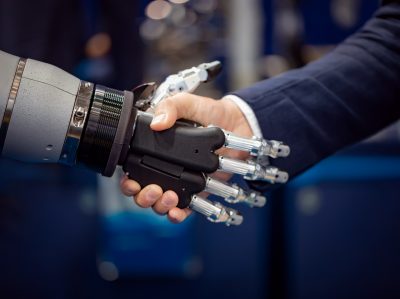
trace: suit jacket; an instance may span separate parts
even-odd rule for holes
[[[288,171],[291,176],[298,174],[327,156],[348,145],[358,141],[374,133],[400,118],[400,1],[394,1],[381,7],[362,29],[346,40],[325,57],[304,67],[258,83],[252,86],[233,93],[246,101],[254,111],[265,138],[281,140],[291,146],[291,155],[287,158],[273,161],[274,165]]]

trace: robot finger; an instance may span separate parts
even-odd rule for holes
[[[259,193],[255,191],[251,191],[247,192],[235,184],[231,185],[212,178],[207,176],[206,181],[206,186],[205,191],[207,192],[224,198],[225,201],[232,204],[240,203],[244,203],[252,207],[263,207],[266,202],[266,198]]]
[[[272,140],[268,140],[261,138],[253,136],[252,138],[247,138],[238,136],[231,132],[225,130],[221,130],[225,133],[225,147],[238,150],[249,152],[253,156],[258,157],[263,156],[267,156],[273,158],[283,157],[287,157],[290,153],[290,148],[286,145],[279,141]]]
[[[242,175],[245,179],[250,180],[258,180],[265,181],[271,183],[286,183],[289,177],[288,173],[280,170],[273,166],[262,166],[255,162],[250,160],[246,161],[239,160],[221,156],[219,158],[219,169],[224,172]]]
[[[193,195],[189,208],[197,212],[206,216],[209,221],[219,223],[223,223],[228,226],[233,225],[240,225],[243,221],[243,216],[237,211],[233,209],[224,206],[218,202],[212,202],[209,200],[201,197],[197,195]]]

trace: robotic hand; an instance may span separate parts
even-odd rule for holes
[[[263,207],[266,201],[265,197],[254,191],[246,191],[235,185],[230,185],[212,178],[208,174],[218,170],[232,174],[238,174],[249,180],[262,180],[271,183],[285,183],[288,178],[287,174],[268,164],[268,157],[275,158],[289,156],[289,147],[277,141],[254,137],[249,139],[238,136],[232,133],[213,126],[205,128],[187,121],[180,121],[172,128],[163,132],[155,132],[150,129],[151,114],[139,112],[135,131],[142,136],[146,136],[146,140],[135,140],[135,135],[132,142],[129,166],[123,166],[129,177],[143,186],[156,182],[160,185],[163,190],[174,190],[180,199],[178,207],[183,208],[188,207],[206,216],[211,221],[237,225],[242,222],[242,217],[237,211],[222,205],[218,202],[212,202],[195,194],[204,191],[223,198],[230,204],[244,203],[252,207]],[[221,64],[217,61],[199,65],[170,76],[157,88],[154,83],[144,84],[135,89],[136,107],[142,110],[152,111],[161,101],[180,92],[193,92],[201,83],[212,80],[221,70]],[[222,147],[249,152],[251,158],[246,162],[216,155],[214,151]],[[165,161],[173,162],[168,166]],[[175,169],[178,164],[181,168]]]
[[[242,221],[241,215],[234,210],[200,197],[197,193],[204,191],[223,197],[229,203],[244,202],[251,206],[264,206],[266,199],[256,192],[247,192],[235,185],[229,185],[211,178],[207,175],[217,170],[242,175],[249,180],[262,180],[272,183],[285,183],[289,176],[275,167],[265,164],[265,157],[286,157],[289,153],[289,148],[280,142],[255,138],[249,139],[240,137],[216,127],[199,127],[195,124],[185,121],[178,121],[171,129],[160,132],[152,131],[149,125],[152,119],[152,114],[144,111],[153,109],[161,100],[179,92],[191,92],[201,83],[211,79],[219,72],[220,64],[215,62],[198,66],[168,77],[157,89],[154,84],[146,84],[136,88],[133,92],[116,90],[80,80],[53,66],[33,60],[16,57],[0,51],[0,114],[4,112],[0,128],[0,150],[2,156],[28,162],[61,163],[73,166],[82,165],[106,176],[111,176],[119,164],[129,176],[143,186],[153,183],[160,185],[163,190],[173,190],[179,195],[179,208],[188,207],[205,215],[210,221],[239,225]],[[218,156],[213,152],[222,146],[249,152],[253,159],[246,162]]]

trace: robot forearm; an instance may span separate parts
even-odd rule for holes
[[[107,176],[111,176],[117,164],[121,151],[123,143],[128,144],[129,140],[124,140],[128,122],[133,110],[133,92],[124,92],[82,81],[55,66],[29,59],[22,59],[0,51],[0,65],[2,65],[0,76],[0,115],[4,115],[2,119],[0,130],[0,147],[2,156],[28,162],[57,163],[62,163],[70,165],[83,164]]]

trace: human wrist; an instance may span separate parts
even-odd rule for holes
[[[239,131],[241,135],[246,137],[253,136],[253,131],[245,115],[238,105],[228,96],[221,99],[220,101],[224,109],[224,114],[227,121],[227,129],[233,131]]]

